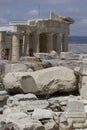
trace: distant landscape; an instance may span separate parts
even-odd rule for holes
[[[87,53],[87,36],[70,36],[68,39],[69,47],[69,51],[76,53]]]
[[[87,36],[71,36],[68,38],[70,44],[71,43],[83,43],[81,44],[87,43]]]

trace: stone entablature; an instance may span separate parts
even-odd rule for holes
[[[21,56],[32,55],[30,54],[31,48],[34,53],[41,52],[49,52],[53,50],[54,50],[58,53],[60,53],[62,51],[68,51],[68,41],[69,29],[69,25],[74,22],[73,19],[72,19],[68,17],[62,17],[58,16],[53,13],[52,12],[50,18],[46,19],[30,20],[29,22],[29,20],[23,23],[13,23],[10,25],[14,27],[14,30],[11,32],[3,31],[5,32],[1,31],[0,34],[0,51],[2,51],[2,49],[8,48],[9,50],[9,59],[14,61],[18,61]]]
[[[48,19],[50,20],[39,20],[37,21],[33,20],[35,21],[30,21],[28,25],[14,25],[14,30],[16,31],[23,32],[21,31],[26,31],[27,33],[31,33],[33,30],[33,32],[37,32],[37,31],[41,33],[45,32],[50,33],[48,32],[56,33],[60,33],[64,34],[65,33],[69,34],[69,24],[65,23],[61,23],[56,20],[52,20]]]

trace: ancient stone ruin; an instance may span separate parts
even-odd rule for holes
[[[69,25],[75,21],[69,17],[58,16],[52,12],[49,19],[45,19],[31,20],[26,22],[16,23],[11,23],[10,27],[13,27],[13,30],[7,31],[0,31],[0,51],[1,55],[0,64],[0,130],[87,130],[87,54],[75,54],[72,52],[68,52],[68,45]],[[7,53],[7,59],[1,56],[4,49]]]
[[[21,56],[33,56],[33,53],[42,52],[48,52],[48,53],[54,50],[58,53],[59,53],[62,51],[66,52],[67,50],[68,52],[68,41],[69,29],[69,25],[73,23],[74,21],[74,20],[68,17],[64,17],[58,16],[52,12],[50,15],[51,16],[47,19],[27,20],[29,21],[16,23],[12,23],[9,25],[9,29],[11,26],[12,30],[10,31],[0,31],[0,55],[4,49],[6,50],[8,55],[8,59],[14,61],[18,61]]]

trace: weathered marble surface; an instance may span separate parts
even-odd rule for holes
[[[3,82],[5,86],[6,89],[8,89],[8,91],[14,91],[19,90],[20,92],[29,93],[29,92],[34,93],[39,95],[42,94],[40,95],[45,95],[52,94],[59,91],[60,92],[67,92],[75,90],[76,88],[75,81],[76,83],[76,78],[74,74],[74,71],[65,67],[60,66],[58,67],[54,67],[46,69],[41,70],[34,72],[29,72],[31,73],[25,72],[26,73],[22,72],[18,73],[14,72],[15,73],[9,73],[4,77]]]

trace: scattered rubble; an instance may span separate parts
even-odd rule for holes
[[[87,128],[87,87],[87,55],[85,54],[81,54],[65,53],[66,52],[61,53],[61,54],[60,58],[56,56],[56,54],[54,51],[50,53],[50,56],[54,58],[50,59],[46,59],[45,54],[43,54],[44,58],[40,57],[40,53],[35,57],[39,58],[40,65],[42,65],[39,70],[37,69],[33,69],[34,66],[32,67],[33,62],[27,60],[23,61],[23,57],[19,63],[13,63],[3,62],[4,66],[4,69],[1,64],[0,68],[1,73],[0,88],[0,130],[7,130],[5,129],[12,130],[59,130],[86,130]],[[47,65],[50,64],[49,66]]]

